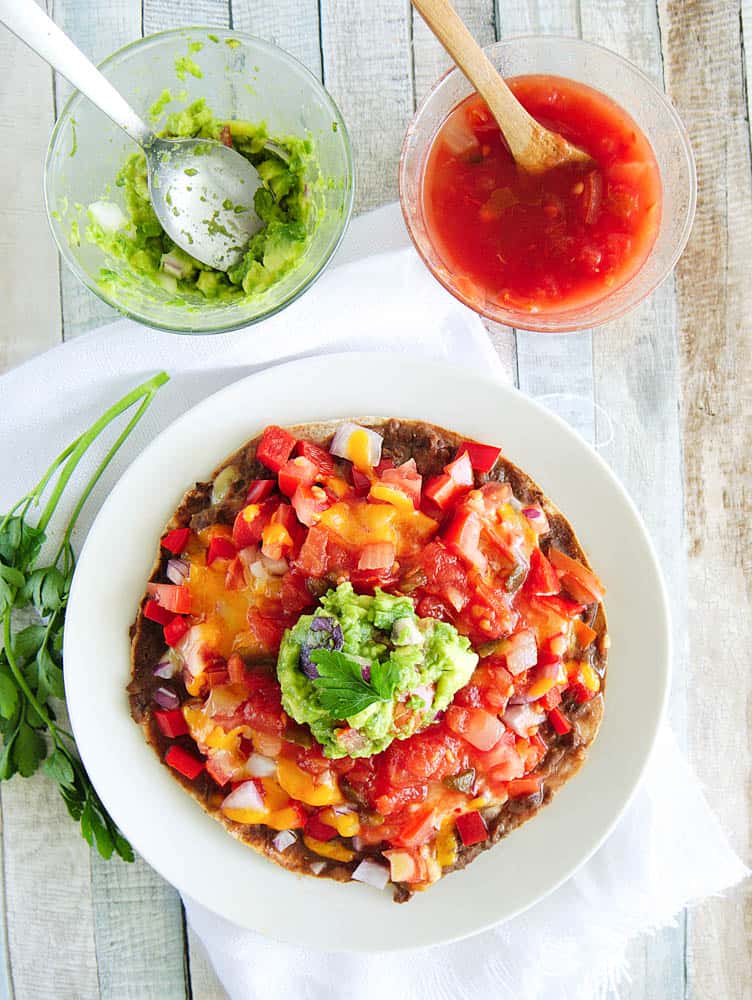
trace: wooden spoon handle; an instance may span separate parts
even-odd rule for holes
[[[514,159],[522,168],[532,172],[542,172],[566,159],[588,160],[587,154],[573,147],[561,137],[545,129],[525,110],[469,31],[448,0],[411,0],[414,6],[422,16],[433,33],[486,102],[505,138]]]

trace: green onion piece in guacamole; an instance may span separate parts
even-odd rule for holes
[[[429,725],[448,706],[456,692],[468,682],[479,660],[468,642],[452,625],[430,618],[418,618],[408,597],[389,595],[377,588],[374,596],[357,595],[347,581],[321,598],[321,610],[300,617],[296,625],[285,633],[278,656],[277,671],[285,711],[300,724],[307,724],[329,758],[370,756],[384,750],[395,739],[405,739]]]

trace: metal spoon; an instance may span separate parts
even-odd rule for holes
[[[33,0],[0,0],[0,20],[20,39],[65,77],[143,149],[147,160],[149,193],[154,210],[165,232],[179,247],[204,264],[225,271],[240,261],[250,238],[263,224],[253,209],[253,198],[262,181],[253,165],[235,150],[217,141],[205,139],[163,139],[156,136],[108,81]]]

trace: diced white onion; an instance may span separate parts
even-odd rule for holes
[[[105,233],[113,233],[125,226],[127,219],[120,207],[114,203],[102,201],[97,201],[90,204],[88,210],[90,216],[93,221],[100,226]]]
[[[433,701],[435,690],[434,686],[431,684],[426,684],[416,687],[411,693],[410,691],[411,696],[415,696],[421,699],[427,707],[430,707]]]
[[[502,717],[502,721],[518,735],[522,738],[526,738],[531,727],[539,725],[545,717],[544,713],[533,708],[528,704],[509,706]]]
[[[392,628],[391,637],[392,643],[396,646],[416,645],[423,643],[423,636],[418,627],[414,619],[410,617],[405,617],[396,620]]]
[[[349,448],[352,435],[356,432],[364,432],[368,439],[368,464],[372,468],[378,465],[381,459],[381,451],[383,440],[380,434],[374,431],[346,421],[338,427],[335,433],[330,446],[330,453],[341,458],[352,460]]]
[[[384,866],[368,859],[364,859],[352,873],[352,878],[380,890],[384,889],[389,881],[390,873],[388,869]]]
[[[232,809],[246,809],[256,811],[264,811],[264,805],[263,798],[255,781],[250,780],[241,784],[226,797],[222,803],[221,807],[223,810]]]
[[[282,576],[287,572],[289,567],[286,559],[272,559],[262,553],[261,560],[264,568],[269,575],[274,576]]]
[[[182,585],[188,577],[190,570],[190,565],[188,561],[181,559],[170,559],[167,564],[166,571],[167,578],[175,585]]]
[[[310,864],[310,870],[316,875],[320,874],[326,865],[326,861],[315,861]]]
[[[526,629],[516,634],[509,640],[510,648],[506,655],[507,668],[511,674],[515,676],[537,663],[538,653],[535,636],[531,629]]]
[[[292,830],[283,830],[274,837],[272,843],[276,850],[280,852],[284,852],[297,841],[297,836]]]
[[[276,773],[277,766],[275,761],[260,754],[252,753],[249,757],[246,763],[245,770],[248,775],[252,777],[269,777]]]

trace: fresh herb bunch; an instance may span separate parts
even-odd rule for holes
[[[314,649],[310,655],[320,674],[313,681],[321,706],[338,719],[349,719],[375,703],[392,701],[399,680],[399,667],[390,659],[383,661],[371,660],[369,680],[364,679],[362,665],[344,653],[325,649]]]
[[[133,861],[133,850],[107,812],[90,781],[75,748],[74,737],[58,725],[53,700],[64,698],[62,653],[65,613],[76,560],[70,538],[84,505],[105,469],[145,412],[159,388],[169,379],[163,371],[126,395],[60,454],[36,486],[5,515],[0,515],[0,732],[3,742],[0,757],[0,780],[7,780],[17,773],[28,778],[40,768],[55,782],[73,820],[80,823],[82,836],[107,860],[116,852],[125,861]],[[49,526],[64,490],[82,457],[107,426],[135,405],[140,405],[92,475],[75,504],[53,558],[46,565],[39,565]],[[29,518],[54,480],[54,485],[35,523]],[[32,622],[18,629],[19,619]]]

